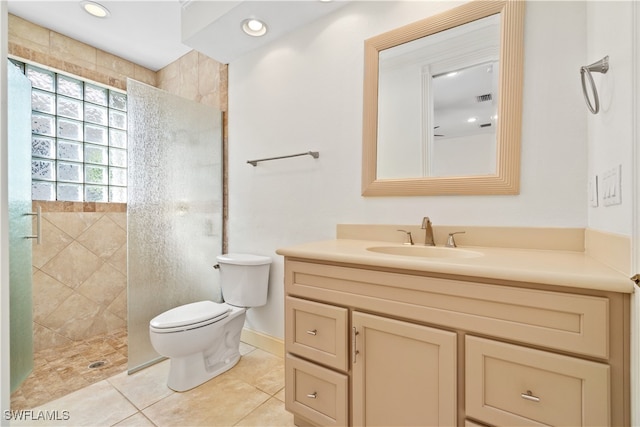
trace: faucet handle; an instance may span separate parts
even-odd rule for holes
[[[397,230],[398,232],[402,232],[406,233],[407,240],[404,243],[404,245],[414,245],[413,238],[412,240],[412,235],[410,231],[402,230]]]
[[[426,229],[430,224],[431,226],[431,222],[429,217],[424,217],[422,221],[421,229]]]
[[[454,235],[459,234],[463,234],[466,232],[464,231],[457,231],[459,232],[455,232],[449,233],[447,241],[445,245],[447,247],[455,248],[457,245],[454,238]]]

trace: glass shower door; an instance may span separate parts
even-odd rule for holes
[[[128,200],[127,204],[128,236],[128,369],[131,373],[160,359],[150,343],[148,327],[151,319],[160,313],[176,306],[200,300],[220,300],[219,275],[213,267],[222,248],[222,115],[220,111],[129,79],[127,87],[129,130]]]
[[[29,238],[32,234],[31,167],[31,83],[13,64],[8,63],[8,178],[9,228],[10,296],[10,384],[12,393],[24,381],[33,368],[33,332],[32,309],[32,240]]]

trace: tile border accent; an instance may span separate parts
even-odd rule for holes
[[[111,213],[115,212],[120,213],[127,211],[127,203],[108,203],[86,202],[49,201],[41,201],[35,200],[31,202],[34,210],[39,206],[40,206],[43,212],[94,212]]]

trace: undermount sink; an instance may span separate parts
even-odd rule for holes
[[[412,246],[407,245],[403,246],[376,246],[367,248],[368,251],[392,255],[408,256],[428,258],[468,258],[479,257],[483,255],[482,253],[465,249],[429,246]]]

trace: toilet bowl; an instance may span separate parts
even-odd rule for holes
[[[148,325],[151,343],[157,353],[170,359],[170,366],[167,386],[176,391],[186,391],[199,385],[232,368],[240,359],[239,349],[241,332],[248,308],[266,304],[270,258],[261,256],[244,254],[225,254],[217,257],[221,274],[220,281],[224,302],[200,301],[173,308],[153,318]]]

